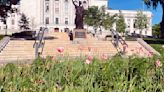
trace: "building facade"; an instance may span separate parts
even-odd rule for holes
[[[70,28],[68,29],[73,30],[73,28],[75,28],[74,20],[75,18],[75,8],[72,2],[72,0],[21,0],[19,5],[17,7],[19,11],[19,12],[12,14],[9,15],[11,16],[7,18],[7,29],[10,30],[19,30],[19,26],[18,22],[20,19],[21,13],[24,13],[29,19],[29,24],[31,29],[38,29],[41,27],[48,27],[50,31],[58,30],[59,31],[65,31],[63,30]],[[125,11],[123,10],[122,12],[125,18],[125,21],[127,26],[126,31],[130,33],[134,33],[134,32],[138,33],[137,29],[134,28],[134,21],[137,11]],[[107,7],[108,0],[81,0],[84,7],[86,9],[90,6],[99,6],[99,7],[104,5],[106,8],[108,13],[112,14],[119,13],[119,11],[117,10],[108,10]],[[152,16],[151,12],[144,12],[148,17],[150,21],[150,25],[148,29],[145,30],[148,30],[143,33],[146,35],[152,35],[151,33],[151,22]],[[4,25],[0,21],[0,30],[3,30]],[[112,27],[115,28],[115,25]],[[150,31],[148,31],[149,29]]]
[[[108,13],[112,15],[116,14],[120,14],[121,13],[124,17],[125,21],[124,19],[126,26],[125,33],[130,34],[134,33],[135,34],[140,34],[148,36],[152,36],[152,13],[149,11],[143,11],[143,14],[146,15],[147,19],[147,23],[146,28],[141,31],[139,30],[141,29],[137,29],[135,25],[136,16],[138,12],[139,11],[129,10],[107,10]],[[116,25],[114,22],[113,27],[113,29],[116,29]]]

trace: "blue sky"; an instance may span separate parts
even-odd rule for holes
[[[143,4],[142,0],[108,0],[108,7],[111,7],[112,9],[127,10],[141,10],[143,8]],[[152,23],[155,24],[160,23],[160,22],[162,18],[162,10],[160,5],[158,6],[156,10],[152,9],[153,8],[148,9],[147,6],[144,5],[144,10],[147,10],[152,12],[153,14],[153,18]]]

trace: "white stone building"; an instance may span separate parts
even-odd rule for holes
[[[129,34],[135,33],[136,34],[140,34],[140,31],[142,35],[152,36],[152,13],[149,11],[143,11],[143,14],[147,16],[148,24],[147,23],[147,28],[146,28],[141,31],[139,29],[135,28],[135,23],[137,12],[138,11],[130,10],[107,10],[108,13],[112,15],[116,14],[120,14],[120,11],[123,16],[124,16],[126,27],[125,31]],[[113,28],[114,29],[116,29],[116,25],[114,23]]]
[[[38,29],[41,27],[48,27],[50,31],[59,30],[59,31],[63,31],[66,29],[64,28],[69,28],[71,30],[75,27],[74,22],[75,14],[75,10],[72,0],[21,0],[20,4],[18,5],[19,11],[20,9],[19,13],[12,14],[11,13],[9,18],[7,18],[7,29],[12,31],[13,30],[19,30],[18,22],[20,18],[20,13],[24,13],[29,19],[30,23],[30,27],[33,29]],[[137,11],[130,11],[122,10],[123,16],[124,14],[126,24],[127,26],[126,31],[128,31],[130,33],[138,33],[138,32],[134,27],[134,21]],[[95,5],[96,6],[101,6],[105,5],[106,8],[107,6],[108,0],[80,0],[82,1],[85,8]],[[152,35],[151,24],[152,15],[151,12],[144,12],[144,14],[146,14],[150,20],[149,28],[144,30],[143,34],[146,35]],[[107,8],[107,12],[111,14],[119,13],[119,10],[108,10]],[[2,27],[4,26],[1,22],[0,25],[1,30],[5,29]],[[115,26],[114,27],[115,29]]]

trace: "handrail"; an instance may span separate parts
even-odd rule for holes
[[[0,52],[3,50],[10,40],[10,37],[4,37],[0,42]]]
[[[115,43],[116,48],[118,48],[121,50],[120,46],[119,48],[119,43],[121,43],[122,47],[123,45],[127,45],[126,41],[122,38],[116,30],[112,29],[111,28],[112,38],[112,39]]]
[[[137,38],[138,43],[142,45],[147,51],[152,52],[157,55],[160,56],[160,53],[153,48],[142,39],[141,38]]]
[[[35,39],[35,41],[33,47],[35,47],[35,58],[38,58],[40,54],[42,54],[45,42],[44,37],[44,31],[48,29],[47,28],[43,28],[41,27]],[[39,48],[41,48],[41,51],[39,53]]]

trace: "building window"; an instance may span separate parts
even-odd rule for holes
[[[45,7],[45,9],[46,7],[45,12],[49,12],[49,3],[46,3]]]
[[[58,14],[59,14],[59,3],[55,3],[55,13]]]
[[[59,18],[55,18],[55,24],[59,24]]]
[[[12,19],[11,22],[12,25],[16,24],[15,23],[14,19]]]
[[[128,21],[127,26],[127,28],[130,28],[130,23]]]
[[[145,32],[145,35],[147,35],[147,29]]]
[[[65,18],[65,24],[68,25],[68,18]]]
[[[68,11],[68,2],[65,2],[65,10]]]
[[[46,24],[49,24],[49,17],[46,17]]]
[[[140,31],[140,34],[142,34],[142,31]]]

